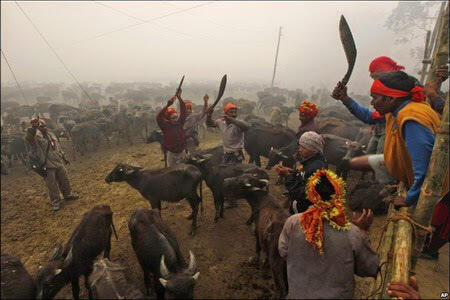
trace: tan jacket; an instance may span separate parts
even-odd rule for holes
[[[29,154],[30,159],[33,158],[37,160],[42,164],[45,160],[45,156],[48,145],[53,141],[53,147],[51,143],[50,145],[47,158],[46,167],[49,168],[57,168],[64,165],[64,158],[65,154],[55,136],[48,128],[45,138],[41,131],[36,130],[36,134],[34,137],[27,134],[26,142]]]

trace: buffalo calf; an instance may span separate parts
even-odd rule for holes
[[[35,298],[36,290],[35,283],[33,279],[24,267],[22,263],[19,258],[5,254],[1,254],[1,299],[31,299]]]
[[[149,294],[150,276],[151,272],[153,275],[154,288],[158,298],[170,297],[183,299],[188,298],[193,298],[193,291],[195,283],[199,276],[199,272],[196,271],[196,263],[194,255],[190,251],[190,260],[187,267],[181,252],[175,235],[165,223],[161,220],[159,210],[150,210],[143,208],[139,208],[133,212],[128,225],[132,241],[132,245],[144,274],[144,279],[147,295]]]

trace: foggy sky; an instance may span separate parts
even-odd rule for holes
[[[349,90],[367,95],[371,83],[368,73],[368,65],[373,58],[383,55],[390,56],[405,67],[413,75],[420,64],[404,45],[393,45],[395,34],[383,26],[386,19],[397,5],[395,1],[303,2],[250,2],[228,1],[208,2],[204,1],[168,2],[133,2],[103,1],[61,2],[19,1],[20,5],[48,40],[73,73],[82,81],[93,81],[105,83],[127,81],[153,81],[165,83],[178,80],[182,74],[186,74],[185,82],[208,81],[219,81],[223,74],[228,74],[228,84],[235,82],[256,82],[269,85],[271,81],[279,26],[283,26],[275,85],[288,89],[300,88],[307,89],[311,86],[333,88],[346,72],[347,64],[339,37],[338,26],[340,15],[344,14],[353,33],[358,53],[355,68],[349,84]],[[73,83],[71,78],[14,2],[1,1],[1,46],[17,76],[19,82],[34,81],[38,82],[53,81]],[[13,82],[13,78],[2,57],[1,68],[1,82]],[[136,26],[130,25],[201,5],[205,5]],[[115,30],[120,30],[96,39],[91,38]],[[424,40],[424,34],[417,37],[420,41]]]

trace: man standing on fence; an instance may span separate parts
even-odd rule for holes
[[[67,172],[64,165],[69,163],[65,157],[65,155],[61,147],[54,134],[49,131],[44,120],[42,119],[36,118],[31,120],[32,127],[27,129],[26,141],[31,164],[34,165],[33,170],[43,177],[48,189],[52,208],[55,211],[59,210],[63,204],[60,197],[61,192],[65,200],[74,200],[78,199],[78,195],[71,193],[70,183]]]

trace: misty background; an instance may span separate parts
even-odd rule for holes
[[[422,64],[426,30],[433,30],[441,1],[413,1],[409,2],[385,1],[312,2],[300,1],[253,2],[241,1],[138,1],[84,1],[64,2],[18,1],[19,5],[44,36],[73,74],[90,93],[97,93],[102,98],[120,93],[124,97],[142,97],[147,93],[150,100],[163,101],[177,85],[182,75],[186,75],[183,94],[198,104],[205,92],[214,97],[223,74],[229,75],[225,96],[258,100],[257,94],[271,85],[279,27],[283,26],[274,86],[296,92],[304,98],[329,93],[346,72],[347,63],[339,36],[338,27],[340,15],[344,15],[352,31],[358,53],[355,67],[348,86],[353,94],[368,95],[371,82],[367,67],[373,58],[386,55],[403,65],[409,74],[418,77]],[[83,97],[81,90],[15,2],[1,1],[1,48],[25,94],[28,104],[33,104],[38,96],[50,96],[54,102]],[[2,101],[17,101],[25,104],[12,75],[2,55],[1,68]]]

